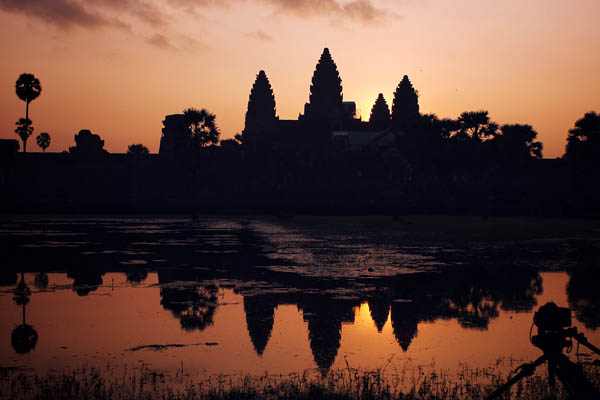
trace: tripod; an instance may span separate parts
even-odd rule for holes
[[[572,343],[568,338],[573,338],[600,356],[600,349],[591,344],[583,334],[577,332],[577,327],[548,332],[539,329],[538,335],[532,337],[532,343],[543,351],[543,355],[531,363],[524,363],[514,371],[520,371],[504,384],[487,396],[484,400],[490,400],[498,396],[525,377],[531,376],[540,364],[548,363],[548,380],[551,387],[555,387],[555,376],[559,379],[571,398],[588,400],[600,399],[600,392],[584,375],[581,366],[573,362],[563,354],[563,349]]]

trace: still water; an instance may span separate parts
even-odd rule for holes
[[[251,221],[190,221],[78,220],[27,221],[4,223],[1,233],[11,260],[21,262],[23,273],[4,273],[0,293],[0,367],[14,367],[36,371],[61,370],[85,365],[102,367],[145,366],[168,374],[180,368],[195,374],[285,374],[310,370],[325,373],[332,368],[386,368],[387,372],[435,368],[457,374],[466,363],[472,368],[488,368],[501,362],[508,369],[542,354],[528,341],[535,309],[548,301],[573,308],[573,322],[593,343],[600,344],[599,318],[588,298],[577,289],[585,278],[561,271],[546,272],[526,266],[503,265],[505,260],[484,267],[473,265],[467,250],[443,244],[412,242],[396,232],[316,230],[312,227]],[[14,344],[14,329],[24,325],[32,326],[37,336],[25,351]],[[25,302],[17,300],[14,292],[22,276],[30,292]],[[583,346],[578,357],[590,358]]]

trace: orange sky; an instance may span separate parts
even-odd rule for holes
[[[36,134],[47,130],[53,138],[49,151],[61,152],[74,144],[73,135],[83,128],[100,134],[110,152],[125,152],[129,144],[141,142],[157,153],[164,116],[190,107],[205,108],[216,114],[223,138],[229,138],[242,129],[249,91],[258,71],[264,68],[273,86],[280,118],[296,118],[308,99],[310,79],[323,47],[329,47],[341,73],[345,101],[355,101],[365,120],[378,93],[382,92],[391,106],[393,91],[404,74],[408,74],[420,95],[421,112],[456,118],[461,111],[486,109],[497,123],[529,123],[538,131],[545,157],[562,156],[569,127],[588,110],[600,111],[600,54],[598,50],[600,2],[596,0],[568,2],[561,0],[439,0],[0,0],[0,31],[3,60],[0,64],[0,138],[19,138],[13,132],[15,120],[24,115],[25,105],[14,95],[14,83],[21,72],[35,73],[43,85],[42,95],[29,106]],[[38,151],[34,138],[29,138],[29,151]]]

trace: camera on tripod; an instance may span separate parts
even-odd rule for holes
[[[572,322],[571,317],[571,312],[569,308],[561,307],[557,306],[554,302],[551,301],[542,306],[534,315],[534,319],[533,320],[538,329],[538,333],[551,332],[557,332],[562,330],[571,326]]]
[[[533,362],[522,364],[515,370],[516,374],[503,385],[487,396],[486,400],[494,399],[526,376],[531,376],[539,365],[548,363],[548,384],[553,387],[555,383],[555,376],[560,380],[566,391],[571,397],[579,399],[600,399],[600,391],[586,378],[580,365],[574,363],[563,354],[563,349],[572,347],[573,339],[600,356],[600,349],[589,342],[583,333],[578,332],[576,327],[571,327],[571,312],[569,308],[559,307],[553,302],[548,302],[535,313],[533,321],[539,331],[531,339],[532,344],[543,351],[543,355]]]

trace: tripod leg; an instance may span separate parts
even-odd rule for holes
[[[536,367],[546,361],[546,357],[547,356],[543,355],[531,363],[525,363],[518,367],[515,371],[520,370],[520,372],[497,389],[486,397],[485,400],[490,400],[498,396],[508,389],[513,385],[524,377],[532,375]]]
[[[585,376],[580,365],[574,363],[570,360],[564,354],[560,354],[556,359],[556,372],[557,376],[571,397],[580,400],[591,400],[600,399],[600,393],[596,388]]]
[[[557,368],[556,361],[555,357],[552,357],[552,358],[548,360],[548,384],[553,390],[556,386],[555,382],[556,370]]]

